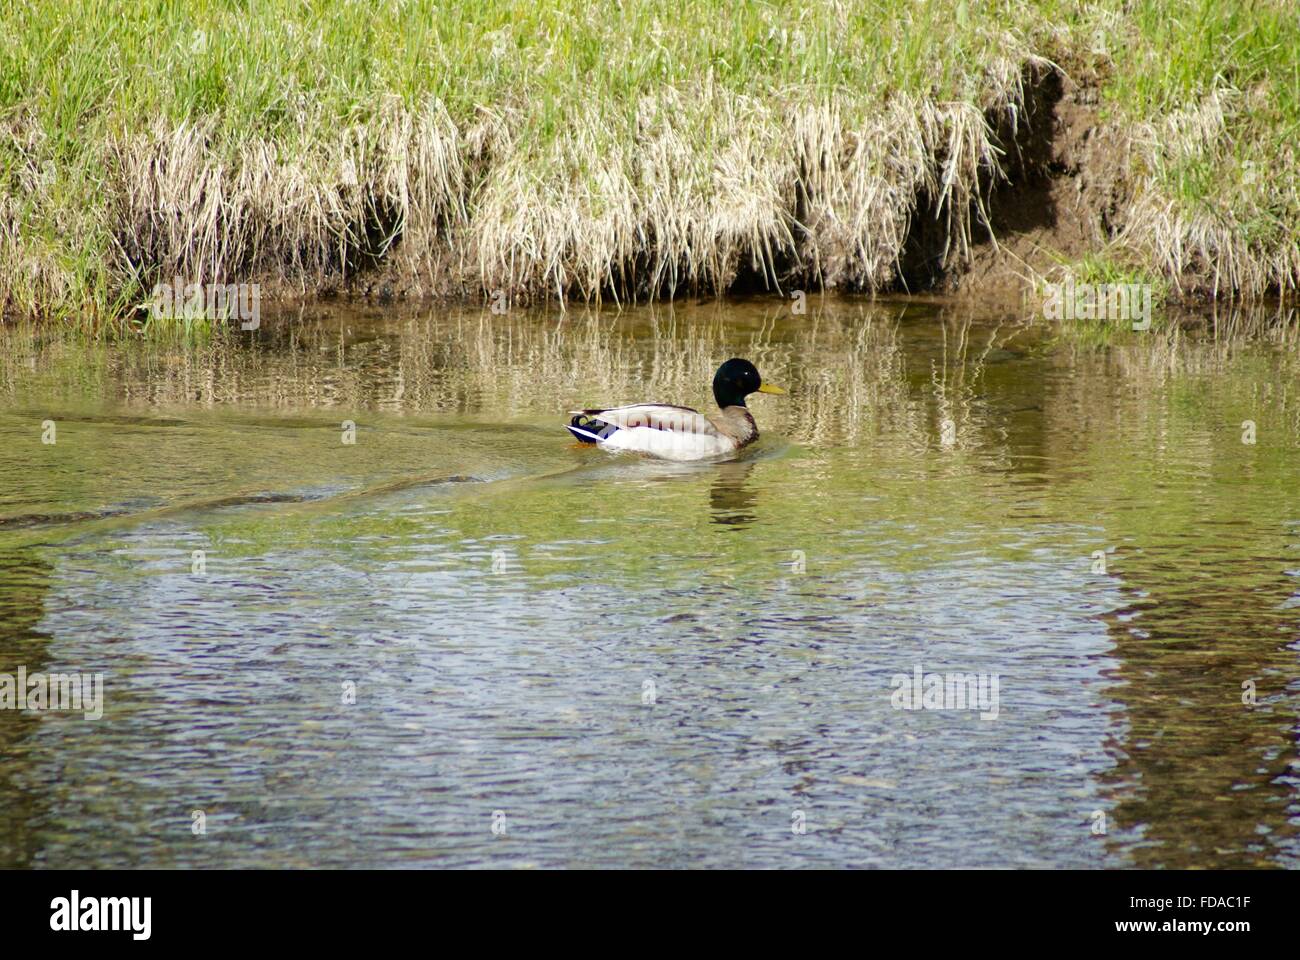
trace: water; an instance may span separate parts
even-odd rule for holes
[[[1235,318],[1160,334],[1068,327],[932,304],[814,299],[804,317],[773,301],[499,316],[473,311],[321,307],[265,320],[258,332],[105,346],[17,329],[0,335],[0,671],[104,673],[104,715],[0,709],[0,867],[835,866],[1300,867],[1297,726],[1300,607],[1300,348],[1294,326]],[[792,395],[751,400],[764,437],[735,463],[672,466],[575,447],[562,426],[569,408],[656,398],[708,408],[711,371],[729,355],[747,356]],[[895,678],[918,668],[998,677],[997,719],[969,710],[894,710]]]

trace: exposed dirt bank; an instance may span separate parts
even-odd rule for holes
[[[1162,144],[1150,130],[1103,119],[1095,65],[1058,65],[1033,57],[987,81],[980,97],[956,103],[895,96],[864,122],[825,105],[786,110],[713,89],[707,111],[721,131],[710,155],[701,157],[675,123],[682,105],[675,93],[644,104],[635,139],[619,157],[599,152],[579,134],[557,141],[555,158],[524,168],[509,122],[491,117],[466,128],[433,101],[413,110],[394,100],[309,156],[290,156],[269,141],[248,141],[233,162],[220,160],[208,125],[156,126],[149,133],[113,143],[106,164],[115,275],[136,284],[113,296],[143,317],[152,283],[179,277],[188,285],[259,281],[263,299],[288,301],[338,295],[381,299],[436,298],[515,304],[548,300],[626,301],[693,295],[830,290],[926,293],[1014,300],[1069,272],[1156,280],[1177,299],[1229,296],[1264,297],[1293,290],[1300,252],[1267,247],[1259,258],[1223,220],[1191,221],[1161,201],[1144,175]],[[28,301],[57,300],[59,288],[16,226],[9,225],[6,258],[33,282]],[[1217,99],[1170,123],[1169,142],[1220,137],[1226,108]]]
[[[1099,87],[1103,79],[1092,66],[1078,64],[1066,69],[1036,61],[1023,69],[1020,94],[984,112],[988,141],[994,153],[975,164],[964,210],[955,211],[952,192],[934,199],[933,185],[951,182],[943,167],[951,159],[941,147],[932,158],[935,168],[928,179],[917,177],[917,194],[899,205],[902,217],[901,246],[884,269],[825,275],[817,258],[801,248],[821,224],[796,222],[792,244],[769,251],[742,250],[724,284],[726,293],[789,292],[795,289],[866,289],[1012,302],[1034,295],[1045,281],[1058,280],[1089,258],[1107,258],[1125,240],[1135,196],[1134,132],[1101,116]],[[390,257],[348,277],[324,277],[314,290],[267,277],[279,296],[347,295],[387,300],[431,292],[411,284],[409,273]],[[1169,299],[1190,304],[1243,291],[1221,289],[1213,265],[1194,257],[1182,276],[1170,279]],[[600,292],[615,297],[717,293],[709,284],[686,282],[653,290],[609,286]],[[530,298],[526,289],[492,291],[464,277],[436,293],[464,298]],[[1159,272],[1122,249],[1115,256],[1139,273],[1154,276]],[[792,191],[799,196],[811,196],[803,171]],[[1274,286],[1262,293],[1269,300],[1286,291]],[[806,217],[809,204],[803,202],[796,213]]]
[[[1004,177],[984,183],[988,217],[981,217],[970,257],[953,259],[935,280],[935,286],[961,295],[1003,297],[1022,296],[1044,279],[1055,276],[1092,253],[1103,249],[1121,233],[1132,190],[1129,171],[1132,154],[1130,139],[1118,126],[1103,122],[1099,114],[1096,76],[1077,72],[1071,77],[1056,69],[1028,71],[1022,111],[989,118],[1004,154]]]

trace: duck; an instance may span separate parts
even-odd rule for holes
[[[764,382],[754,364],[743,358],[731,358],[721,364],[714,376],[712,390],[720,412],[711,416],[689,407],[662,403],[640,403],[612,408],[574,410],[567,428],[580,443],[618,451],[633,452],[672,461],[692,461],[727,457],[753,443],[759,436],[757,425],[746,405],[746,397],[753,393],[786,395],[784,388]]]

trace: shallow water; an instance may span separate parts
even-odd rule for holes
[[[804,317],[773,301],[499,316],[473,311],[319,307],[199,340],[103,345],[14,330],[0,334],[0,672],[104,673],[104,714],[0,709],[0,866],[883,866],[1300,867],[1300,582],[1300,346],[1294,326],[1246,321],[1142,335],[926,304],[814,299]],[[751,401],[764,438],[732,464],[666,465],[574,446],[561,426],[570,407],[656,399],[707,407],[712,369],[729,355],[747,356],[792,395]],[[895,676],[921,672],[997,675],[997,710],[895,709]]]

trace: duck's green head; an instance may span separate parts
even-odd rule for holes
[[[739,358],[732,358],[723,363],[716,372],[713,384],[713,390],[716,401],[721,408],[732,406],[745,406],[745,397],[754,392],[773,394],[785,394],[786,390],[774,385],[764,384],[755,366],[747,360]]]

